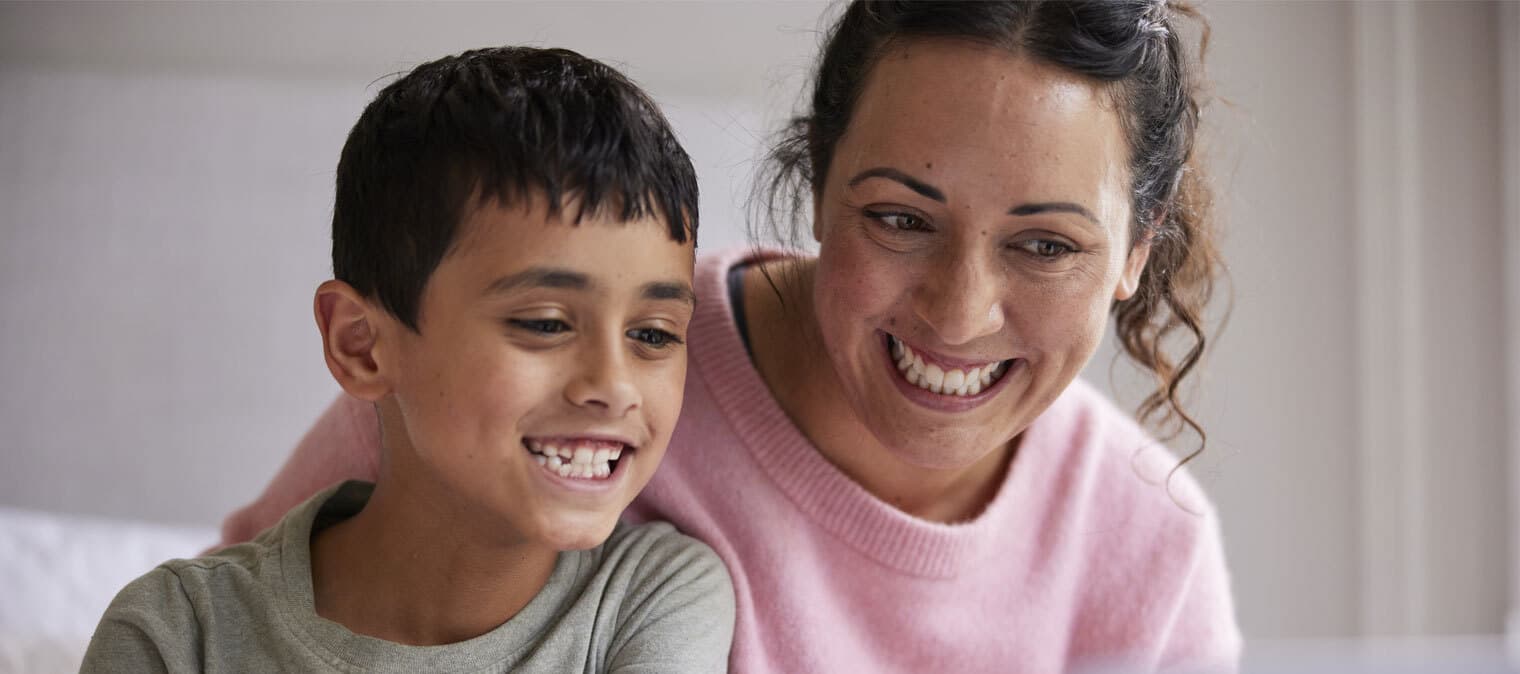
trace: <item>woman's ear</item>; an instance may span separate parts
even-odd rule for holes
[[[329,370],[340,386],[349,394],[362,400],[376,402],[391,393],[390,372],[386,372],[376,357],[376,350],[380,343],[380,330],[389,316],[376,308],[350,285],[337,279],[321,283],[316,292],[314,302],[315,319],[323,339],[324,355]]]
[[[1120,278],[1114,293],[1114,300],[1119,301],[1127,300],[1137,292],[1139,285],[1151,248],[1152,237],[1148,232],[1144,239],[1132,246],[1128,252]]]

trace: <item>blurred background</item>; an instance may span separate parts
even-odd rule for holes
[[[618,66],[647,88],[667,112],[695,161],[702,183],[702,250],[742,244],[749,178],[765,140],[797,103],[826,22],[840,7],[816,2],[412,4],[0,3],[0,516],[0,576],[14,587],[0,591],[0,670],[66,669],[113,592],[172,548],[188,555],[211,541],[221,517],[254,498],[337,390],[325,369],[310,312],[312,290],[328,276],[333,169],[348,128],[389,75],[463,48],[510,43],[569,47]],[[1209,447],[1192,468],[1219,505],[1250,667],[1350,651],[1364,658],[1502,663],[1507,615],[1520,605],[1520,413],[1520,4],[1509,2],[1213,2],[1202,6],[1213,26],[1206,61],[1217,99],[1205,114],[1232,282],[1219,297],[1234,306],[1193,398]],[[1086,374],[1132,409],[1146,382],[1104,348]]]

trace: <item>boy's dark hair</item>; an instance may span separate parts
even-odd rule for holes
[[[383,306],[412,330],[418,330],[419,303],[427,280],[457,239],[460,222],[474,207],[494,200],[510,205],[537,195],[547,197],[551,215],[558,212],[564,198],[576,199],[572,223],[604,211],[623,222],[648,216],[663,217],[673,240],[682,243],[696,234],[698,189],[693,166],[661,112],[643,91],[613,68],[569,50],[501,47],[473,50],[424,64],[384,88],[363,112],[346,140],[338,165],[332,235],[334,275],[368,297],[377,297]]]

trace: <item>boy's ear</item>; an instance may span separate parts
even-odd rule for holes
[[[314,302],[315,319],[323,339],[324,355],[329,370],[341,387],[349,394],[362,400],[376,402],[390,393],[389,373],[383,371],[375,352],[379,343],[379,330],[384,317],[376,315],[377,310],[349,284],[338,280],[330,280],[321,284],[316,291]]]

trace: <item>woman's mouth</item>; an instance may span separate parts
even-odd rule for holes
[[[909,384],[936,394],[954,397],[966,397],[975,396],[994,384],[1009,371],[1012,360],[995,361],[969,367],[952,367],[933,360],[926,361],[923,355],[890,334],[886,334],[886,347],[900,377]]]
[[[523,443],[536,462],[547,470],[564,478],[591,480],[607,480],[614,472],[624,451],[632,452],[633,448],[620,442],[600,439],[578,438],[560,438],[546,439],[524,438]]]

